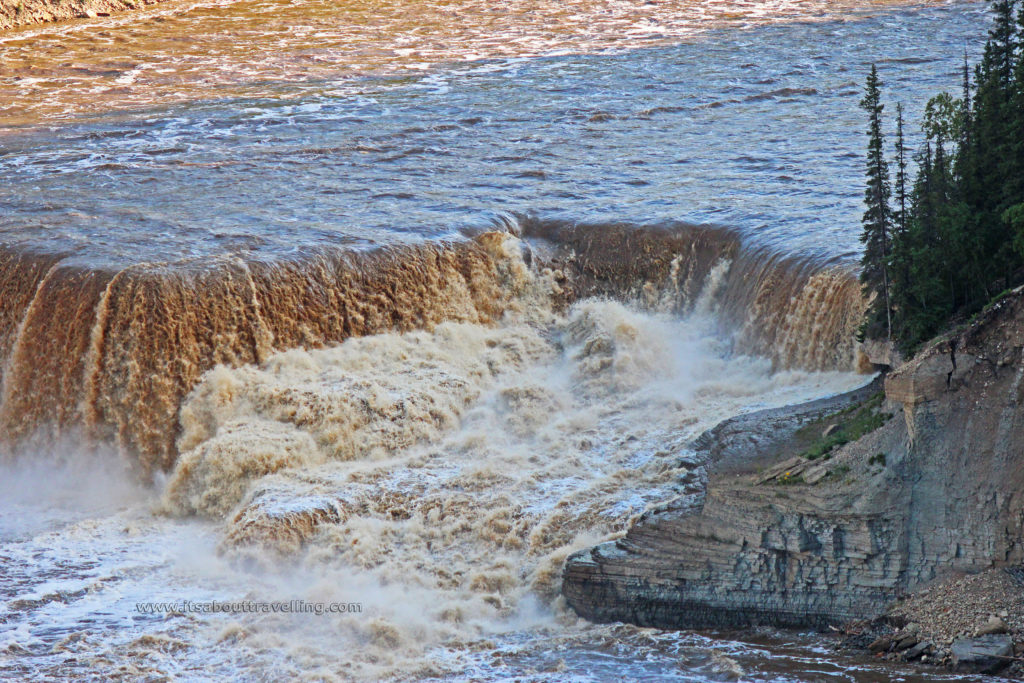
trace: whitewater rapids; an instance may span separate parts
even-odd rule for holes
[[[618,641],[676,662],[665,666],[716,677],[740,665],[686,636],[586,624],[570,613],[558,597],[560,566],[571,551],[620,534],[649,506],[700,491],[705,474],[689,444],[703,429],[742,411],[794,403],[855,388],[867,379],[851,372],[774,371],[768,359],[734,354],[715,321],[716,299],[731,263],[715,264],[690,314],[679,317],[604,299],[585,299],[558,313],[551,304],[558,287],[551,273],[527,269],[518,239],[508,234],[501,269],[512,301],[498,323],[441,323],[428,330],[353,338],[330,348],[277,352],[258,365],[218,366],[205,374],[181,407],[177,466],[161,481],[157,503],[100,454],[104,477],[82,477],[82,456],[10,465],[6,474],[13,506],[5,515],[1,561],[20,600],[7,603],[0,648],[7,656],[0,674],[40,676],[104,675],[191,677],[211,666],[232,677],[346,679],[495,676],[568,666],[546,653],[596,651]],[[136,604],[185,600],[358,602],[361,612],[336,614],[146,614]],[[17,494],[42,477],[51,482],[43,499]],[[37,569],[27,574],[15,570],[30,558]],[[32,511],[48,506],[54,509],[45,520]]]

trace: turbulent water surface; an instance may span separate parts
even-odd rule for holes
[[[499,10],[476,4],[409,7],[307,2],[242,3],[193,9],[161,4],[140,25],[123,16],[101,31],[76,26],[22,30],[0,39],[1,137],[0,240],[134,261],[234,253],[288,253],[305,245],[376,244],[485,227],[498,214],[513,212],[580,220],[712,222],[739,228],[776,247],[836,257],[854,254],[860,209],[862,113],[857,107],[865,71],[872,60],[915,117],[927,95],[957,87],[963,50],[974,52],[984,17],[979,3],[936,4],[775,2],[597,3],[531,3]]]
[[[690,444],[703,430],[736,413],[808,400],[861,386],[851,342],[862,303],[850,270],[860,210],[860,83],[871,60],[915,117],[928,94],[957,87],[963,52],[976,53],[985,10],[976,2],[516,2],[170,2],[128,15],[12,31],[0,36],[0,439],[15,452],[0,470],[0,676],[15,679],[466,679],[911,681],[949,678],[839,655],[807,634],[673,632],[579,621],[558,598],[561,566],[570,551],[619,535],[644,511],[670,499],[697,500],[707,475]],[[551,235],[585,222],[568,251]],[[210,612],[211,601],[239,609]]]

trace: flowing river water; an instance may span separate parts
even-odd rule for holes
[[[871,61],[914,119],[931,93],[957,89],[964,51],[976,56],[987,16],[978,2],[515,2],[170,2],[125,15],[9,31],[0,36],[0,424],[5,453],[0,482],[0,676],[16,679],[175,680],[577,679],[862,681],[951,679],[838,654],[806,634],[669,632],[579,621],[559,598],[560,568],[568,553],[622,533],[645,509],[671,498],[698,496],[707,474],[690,444],[702,431],[737,413],[808,400],[862,386],[852,339],[863,306],[855,278],[863,146],[860,86]],[[212,601],[251,607],[226,613],[201,608]]]

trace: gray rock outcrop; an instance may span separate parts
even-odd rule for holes
[[[952,664],[955,671],[963,673],[995,673],[1006,666],[1013,654],[1013,642],[1009,635],[990,634],[972,638],[960,638],[954,641],[952,648]]]
[[[878,429],[834,452],[827,461],[803,464],[799,473],[778,464],[767,474],[742,470],[742,433],[722,427],[702,444],[713,460],[707,493],[700,506],[677,510],[668,507],[644,516],[624,537],[572,555],[564,568],[563,594],[580,615],[596,621],[618,620],[656,627],[823,626],[879,615],[888,602],[951,570],[970,572],[1024,562],[1024,317],[1024,295],[1018,289],[981,314],[963,331],[934,343],[885,378],[887,404],[902,404],[903,410]],[[764,465],[769,444],[755,440],[745,449]],[[772,464],[793,458],[781,440]],[[815,484],[808,483],[812,464]]]

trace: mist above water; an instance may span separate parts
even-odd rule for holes
[[[0,39],[0,442],[20,442],[0,472],[0,675],[13,678],[200,678],[211,674],[254,679],[523,678],[754,680],[878,680],[882,669],[771,635],[769,645],[579,621],[558,599],[560,565],[571,550],[615,536],[652,505],[697,502],[705,478],[690,444],[703,430],[736,413],[815,398],[856,387],[854,330],[863,305],[852,269],[861,201],[861,80],[872,60],[913,112],[927,94],[957,86],[962,49],[976,47],[982,3],[531,3],[511,13],[490,4],[301,2],[170,3],[103,20],[17,30]],[[342,614],[158,614],[136,605],[183,600],[357,602],[363,609]]]
[[[0,647],[24,655],[11,660],[8,671],[67,676],[85,661],[143,674],[186,675],[197,667],[218,666],[238,677],[308,675],[347,678],[496,675],[568,664],[522,662],[559,643],[584,660],[605,637],[653,650],[684,648],[674,660],[658,659],[661,673],[717,676],[743,667],[688,636],[656,646],[648,630],[611,630],[578,621],[558,600],[561,565],[568,552],[622,532],[644,509],[672,498],[697,500],[704,478],[700,460],[688,445],[700,432],[736,412],[799,401],[852,388],[867,380],[850,372],[774,371],[768,359],[735,355],[714,320],[731,262],[714,263],[691,313],[680,318],[603,299],[583,299],[562,313],[552,307],[555,273],[527,270],[515,237],[506,236],[513,299],[499,324],[444,323],[431,330],[356,337],[332,348],[282,351],[255,365],[213,368],[182,405],[178,460],[157,500],[124,502],[83,520],[73,515],[52,531],[24,534],[4,546],[5,563],[35,554],[66,565],[51,575],[40,571],[4,587],[9,604]],[[198,615],[169,619],[131,613],[135,602],[184,599],[361,602],[363,613],[336,615]],[[40,488],[45,478],[29,476],[24,485]]]

